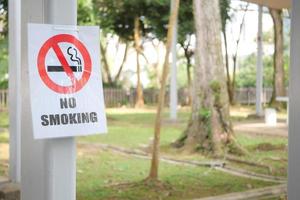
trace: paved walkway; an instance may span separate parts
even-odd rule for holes
[[[263,120],[257,120],[249,122],[244,122],[240,123],[238,122],[234,123],[234,129],[236,132],[252,134],[261,135],[275,136],[284,137],[288,137],[288,125],[284,122],[278,122],[276,126],[269,126],[264,123]]]

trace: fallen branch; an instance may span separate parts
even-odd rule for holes
[[[245,170],[239,168],[235,168],[230,166],[226,166],[222,167],[217,167],[216,169],[223,172],[233,175],[242,177],[247,178],[249,178],[263,181],[267,182],[282,183],[286,183],[287,180],[285,178],[281,177],[271,176],[263,174],[261,174]]]
[[[224,158],[227,160],[233,162],[247,165],[257,167],[263,168],[267,169],[270,173],[272,172],[272,168],[270,166],[259,163],[249,161],[240,159],[233,156],[230,156],[228,155]]]

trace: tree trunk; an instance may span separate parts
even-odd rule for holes
[[[154,136],[153,147],[151,166],[149,175],[148,179],[153,180],[157,180],[158,178],[159,156],[160,134],[162,113],[164,105],[165,95],[166,85],[168,73],[169,63],[169,54],[170,54],[173,35],[175,25],[178,13],[179,5],[180,0],[173,0],[174,2],[174,6],[172,10],[171,15],[169,19],[169,26],[167,35],[166,50],[165,58],[163,68],[161,87],[159,96],[159,100],[157,108],[157,112],[155,122]]]
[[[128,42],[126,42],[125,50],[122,62],[119,68],[117,75],[115,77],[114,81],[117,82],[118,82],[122,71],[127,59],[129,46]]]
[[[231,106],[232,104],[233,106],[236,102],[235,101],[234,95],[235,95],[234,91],[235,93],[236,77],[237,61],[237,50],[236,53],[233,57],[233,66],[232,81],[230,87],[230,93],[231,91],[229,98]]]
[[[224,40],[225,56],[225,63],[226,75],[227,79],[226,79],[228,95],[229,96],[229,100],[230,104],[233,104],[233,94],[231,85],[232,85],[230,74],[229,67],[229,61],[228,50],[227,37],[226,30],[222,30],[222,32]]]
[[[192,85],[191,70],[191,66],[192,68],[191,61],[191,57],[187,57],[187,71],[188,87],[188,101],[187,103],[190,107],[192,103]]]
[[[188,90],[188,99],[187,104],[190,105],[191,105],[192,101],[192,86],[191,69],[192,65],[191,62],[191,58],[193,54],[193,53],[190,49],[189,51],[190,43],[190,38],[188,43],[189,44],[185,46],[183,43],[181,45],[184,51],[184,53],[187,63],[186,67],[187,71]]]
[[[112,85],[113,82],[112,79],[109,67],[109,65],[106,58],[106,50],[101,42],[100,41],[101,57],[105,73],[105,78],[108,84]]]
[[[194,71],[193,99],[192,106],[192,115],[187,128],[182,137],[178,139],[179,140],[173,144],[177,147],[181,147],[189,151],[194,151],[201,150],[206,152],[210,152],[217,156],[223,154],[226,147],[231,147],[240,152],[241,148],[235,148],[238,147],[233,136],[233,132],[229,115],[229,103],[224,71],[224,66],[221,45],[221,26],[219,4],[218,0],[193,0],[196,37],[195,66]]]
[[[137,15],[134,20],[134,39],[135,47],[137,55],[136,59],[137,63],[137,78],[136,101],[135,106],[136,108],[140,108],[144,106],[143,88],[142,87],[140,73],[140,67],[139,56],[141,51],[140,42],[141,44],[140,37],[140,23],[139,18]]]
[[[274,9],[270,9],[270,13],[272,17],[274,25],[274,64],[273,85],[273,92],[270,104],[274,106],[275,105],[280,107],[279,103],[277,102],[276,101],[276,97],[279,96],[285,96],[286,94],[285,88],[284,69],[283,53],[284,49],[283,32],[282,10]]]
[[[159,44],[160,46],[160,42],[156,45],[153,40],[151,41],[154,48],[156,52],[156,57],[157,57],[156,61],[153,66],[155,75],[155,84],[157,87],[158,88],[160,87],[161,83],[161,76],[159,71],[160,59],[160,51],[159,51],[160,49]]]

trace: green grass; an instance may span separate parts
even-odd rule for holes
[[[146,178],[148,173],[150,161],[121,156],[106,152],[101,152],[97,151],[93,154],[90,152],[79,158],[78,162],[77,189],[77,200],[103,200],[107,199],[134,200],[160,199],[177,200],[202,197],[246,190],[250,187],[255,188],[272,185],[268,183],[241,178],[233,176],[208,168],[180,166],[163,163],[160,164],[159,178],[168,186],[163,188],[150,185],[142,184],[142,180]],[[126,184],[124,185],[115,186],[119,184]],[[127,182],[131,184],[126,185]]]
[[[0,133],[0,144],[3,143],[8,143],[9,141],[9,135],[7,131]]]
[[[150,141],[153,136],[154,130],[154,125],[155,113],[133,113],[129,114],[107,114],[108,122],[108,134],[102,135],[97,135],[85,137],[81,137],[78,141],[90,142],[94,143],[97,142],[122,146],[132,148],[137,148],[141,145],[148,145]],[[161,145],[167,145],[169,144],[180,136],[186,126],[187,114],[183,112],[179,114],[179,119],[181,122],[177,124],[174,124],[167,121],[163,124],[161,134]],[[165,113],[163,117],[167,118],[167,113]]]
[[[79,145],[78,152],[77,177],[77,200],[98,200],[102,199],[113,200],[138,200],[157,199],[176,200],[196,198],[246,190],[270,185],[270,183],[241,178],[222,173],[212,169],[199,167],[179,166],[163,163],[161,161],[159,175],[164,184],[161,188],[153,185],[142,184],[142,180],[147,177],[150,164],[148,160],[143,160],[108,152],[103,152],[93,147],[86,145]],[[124,113],[108,112],[107,116],[108,120],[108,134],[83,137],[78,137],[78,142],[111,144],[117,146],[128,148],[138,148],[142,145],[148,145],[153,137],[155,114],[152,109],[151,112],[134,112]],[[286,149],[278,148],[267,150],[258,148],[263,144],[268,144],[272,147],[283,147],[288,144],[286,138],[275,137],[237,133],[237,141],[251,153],[251,154],[240,158],[242,159],[261,163],[272,166],[273,171],[270,175],[282,176],[286,176],[287,160],[287,153]],[[178,113],[179,119],[177,123],[173,123],[168,120],[168,113],[164,112],[161,134],[161,149],[163,154],[172,157],[179,159],[189,159],[198,160],[211,159],[199,154],[186,154],[183,152],[179,152],[170,147],[170,143],[178,138],[186,128],[188,119],[190,115],[187,111],[181,111]],[[0,133],[0,143],[7,143],[9,139],[7,131],[8,125],[8,117],[7,113],[0,113],[0,129],[5,133]],[[232,163],[233,166],[260,173],[270,174],[267,170],[260,168]],[[0,165],[0,175],[8,171],[5,167]],[[241,121],[248,120],[243,117],[233,119]],[[270,158],[283,159],[283,161],[270,160]],[[125,184],[116,186],[121,183]]]
[[[9,119],[8,112],[0,112],[0,128],[8,128],[9,124]]]
[[[287,144],[288,140],[287,138],[279,137],[275,137],[259,135],[254,136],[249,134],[236,134],[236,137],[239,143],[243,146],[250,149],[252,148],[252,149],[256,146],[260,144],[267,143],[274,145],[283,144]],[[256,137],[255,138],[255,139],[252,138]]]

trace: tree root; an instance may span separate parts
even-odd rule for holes
[[[267,169],[270,173],[272,172],[272,168],[270,166],[259,163],[248,161],[237,158],[236,157],[227,155],[225,158],[227,160],[233,162],[247,165],[257,167],[263,168]]]

